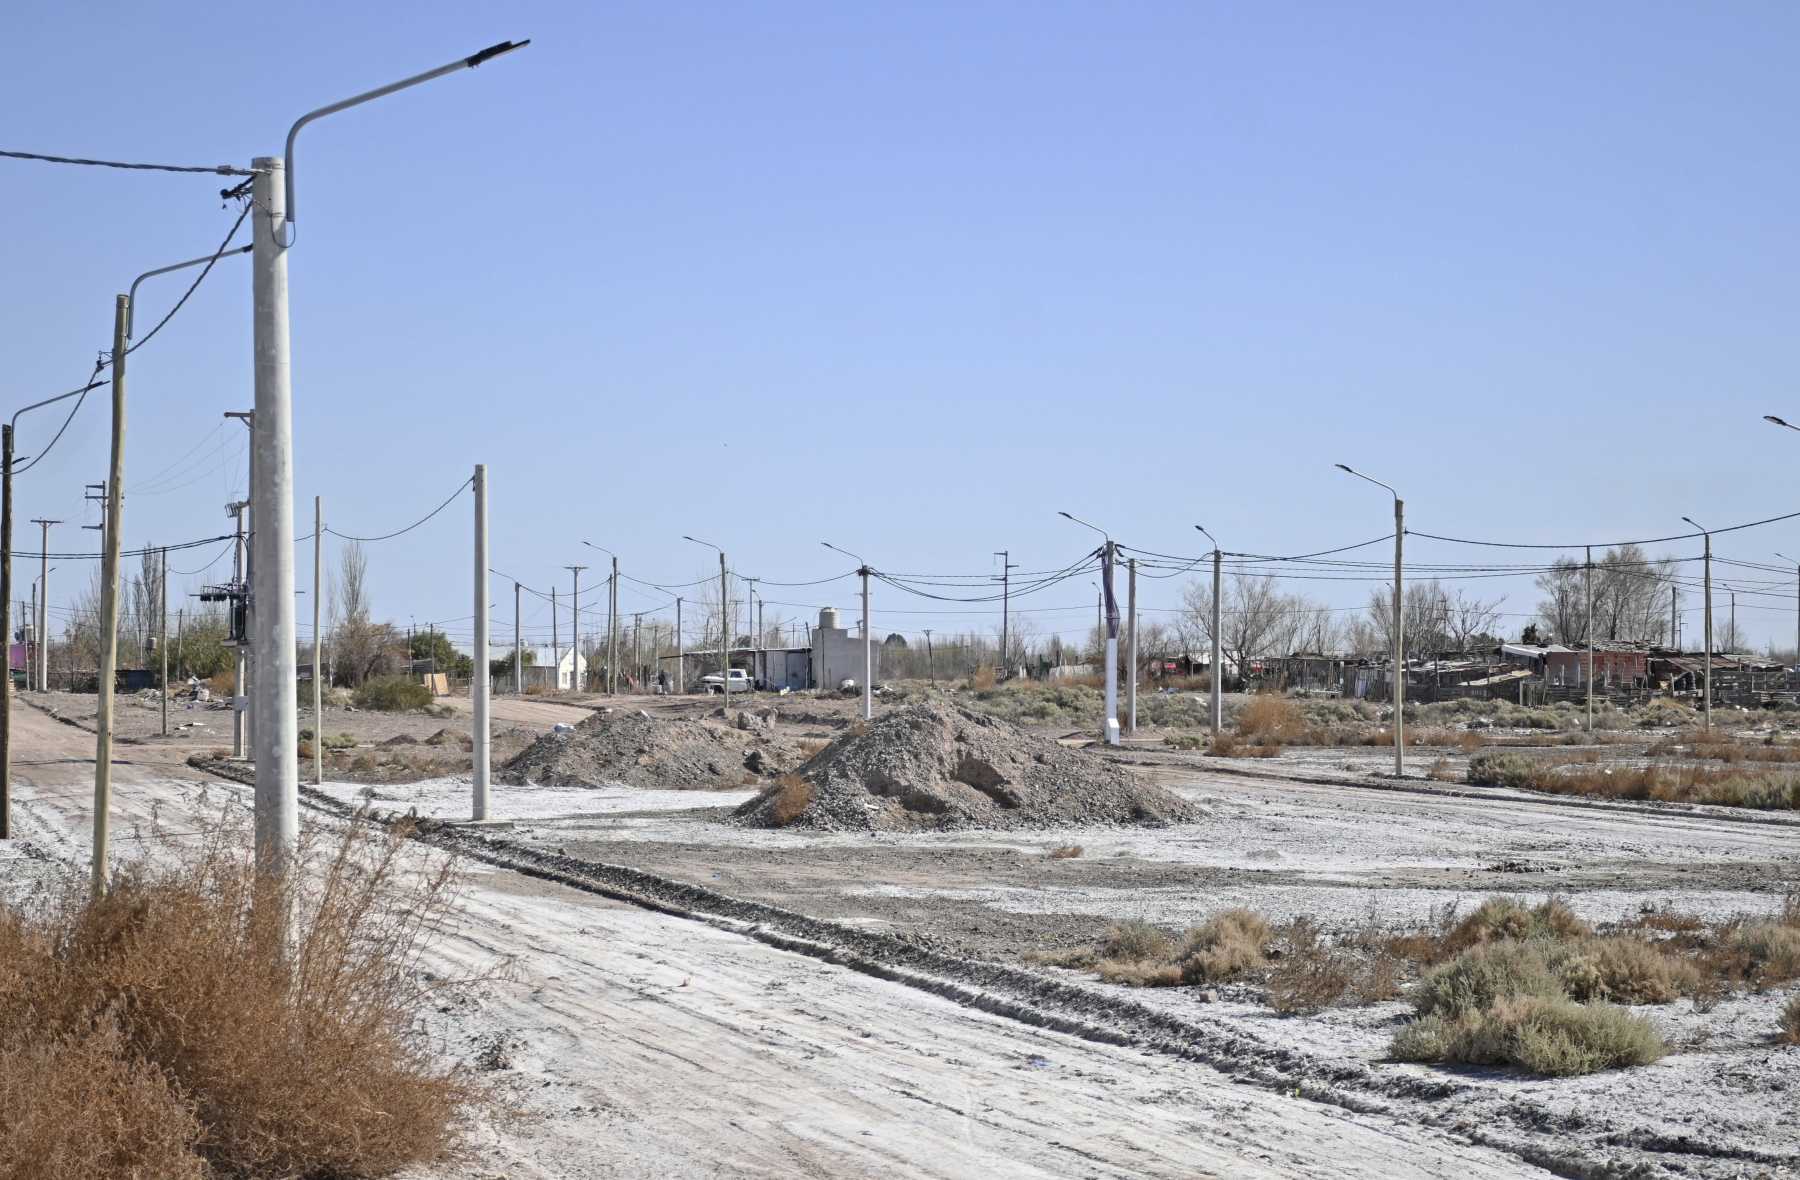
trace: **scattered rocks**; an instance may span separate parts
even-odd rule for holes
[[[886,714],[863,730],[833,742],[786,780],[738,809],[736,819],[752,826],[796,826],[820,830],[1024,829],[1125,824],[1157,826],[1201,818],[1202,811],[1164,789],[1138,781],[1118,764],[1098,754],[1069,749],[1003,721],[953,705],[918,704]]]

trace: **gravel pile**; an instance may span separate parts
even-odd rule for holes
[[[788,778],[736,810],[737,821],[754,826],[794,826],[819,830],[1034,829],[1128,824],[1156,826],[1202,818],[1202,811],[1162,788],[1137,781],[1119,765],[1101,755],[1065,747],[1006,722],[956,706],[925,703],[887,713],[862,732],[837,739]]]
[[[581,721],[571,732],[545,734],[500,768],[498,780],[511,785],[582,786],[618,785],[654,789],[720,789],[753,786],[801,763],[805,756],[798,742],[779,733],[773,718],[739,713],[734,723],[678,719],[654,719],[641,712],[601,712]]]

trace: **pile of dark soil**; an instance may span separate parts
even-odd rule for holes
[[[600,712],[580,722],[571,732],[544,734],[499,770],[499,781],[514,785],[582,786],[619,785],[655,789],[720,789],[754,786],[801,763],[806,755],[796,739],[779,734],[774,720],[742,713],[738,724],[682,719],[654,719],[641,712]]]
[[[1097,754],[1067,748],[1004,721],[952,705],[923,703],[896,710],[833,742],[785,780],[736,810],[737,821],[754,826],[795,826],[820,830],[1031,829],[1112,825],[1162,825],[1202,818],[1201,810],[1162,788],[1138,781],[1117,763]]]

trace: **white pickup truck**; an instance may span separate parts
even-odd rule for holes
[[[729,690],[733,693],[749,692],[755,687],[746,669],[732,668],[729,672]],[[725,692],[726,685],[718,673],[702,676],[701,684],[704,691],[709,694]]]

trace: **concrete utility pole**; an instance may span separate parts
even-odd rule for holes
[[[315,512],[312,619],[313,648],[312,657],[312,687],[314,723],[314,784],[320,786],[323,782],[324,718],[323,707],[323,671],[321,625],[322,579],[322,538],[324,534],[322,515],[322,497],[315,496]]]
[[[1594,728],[1595,639],[1593,631],[1593,567],[1591,545],[1585,548],[1586,558],[1584,572],[1585,576],[1587,665],[1586,722],[1587,732],[1592,735]]]
[[[287,243],[276,238],[276,227],[288,217],[286,163],[281,157],[258,157],[254,162],[253,262],[254,416],[251,423],[253,460],[251,558],[254,573],[252,647],[255,680],[249,693],[253,715],[251,742],[255,768],[255,853],[260,871],[279,877],[285,874],[298,841],[298,805],[296,649],[293,471]]]
[[[513,658],[514,670],[514,695],[523,695],[522,649],[521,598],[521,588],[519,583],[515,581],[515,638]]]
[[[0,504],[0,642],[6,646],[4,682],[0,684],[0,839],[10,839],[10,738],[13,689],[10,660],[12,629],[11,607],[12,591],[12,537],[13,509],[11,491],[15,428],[12,421],[0,426],[0,473],[4,474],[5,488],[4,502]]]
[[[1703,559],[1704,583],[1703,607],[1705,616],[1704,625],[1703,684],[1703,729],[1710,734],[1712,717],[1712,701],[1711,684],[1713,641],[1713,619],[1710,532],[1690,518],[1683,516],[1683,520],[1702,532],[1704,539],[1704,555]]]
[[[723,707],[728,712],[729,707],[730,685],[729,679],[730,620],[727,563],[725,552],[717,545],[683,534],[684,539],[696,544],[715,549],[719,556],[721,601],[721,668]]]
[[[1136,584],[1137,580],[1136,559],[1128,559],[1128,611],[1129,623],[1128,646],[1128,662],[1130,669],[1128,688],[1128,727],[1130,733],[1137,734],[1138,648],[1137,644],[1138,626]]]
[[[756,578],[747,578],[746,612],[746,625],[749,632],[749,652],[750,664],[749,673],[753,686],[758,673],[758,649],[760,645],[760,625],[755,592]]]
[[[614,555],[609,580],[609,601],[608,614],[609,632],[607,677],[609,694],[616,694],[618,690],[618,680],[617,673],[619,646],[618,621],[618,559]]]
[[[1218,543],[1204,527],[1196,524],[1196,529],[1202,532],[1214,546],[1212,553],[1213,576],[1211,614],[1211,652],[1209,668],[1210,722],[1211,734],[1216,739],[1222,731],[1222,554]]]
[[[553,688],[560,691],[560,651],[557,591],[553,584],[550,594],[552,622]]]
[[[255,611],[253,647],[257,671],[252,697],[261,720],[251,728],[255,755],[256,853],[261,871],[284,874],[298,840],[298,812],[291,407],[287,251],[294,243],[295,204],[294,149],[299,130],[315,120],[462,69],[473,67],[527,43],[503,42],[451,63],[305,113],[288,130],[284,157],[261,157],[253,161],[253,325],[256,403],[252,451],[254,466],[252,551],[262,609]]]
[[[1017,568],[1015,564],[1010,562],[1009,551],[1003,550],[993,554],[1002,558],[1002,573],[1000,577],[1002,584],[1002,632],[999,662],[1001,674],[1000,679],[1005,681],[1009,676],[1008,668],[1009,654],[1009,577],[1011,568]]]
[[[861,576],[862,624],[865,652],[865,660],[863,682],[863,717],[865,721],[872,720],[872,684],[873,680],[872,641],[869,580],[872,570],[863,558],[828,542],[820,542],[827,548],[853,558],[860,563],[856,572]]]
[[[1403,578],[1404,501],[1392,487],[1340,463],[1336,465],[1340,470],[1387,490],[1393,496],[1394,508],[1395,569],[1392,614],[1394,732],[1395,775],[1400,778],[1404,773],[1405,622]]]
[[[640,658],[639,636],[641,629],[641,613],[634,613],[633,617],[632,640],[632,674],[628,679],[639,677],[641,672]]]
[[[682,598],[676,597],[675,645],[677,657],[675,680],[675,691],[679,695],[685,691],[685,679],[684,674],[685,660],[684,639],[682,625]]]
[[[234,696],[234,756],[242,757],[245,742],[254,747],[255,717],[252,689],[256,672],[252,638],[255,628],[255,562],[248,541],[256,532],[256,515],[253,501],[247,500],[238,505],[238,546],[242,553],[243,616],[238,648],[237,679]],[[251,442],[247,460],[247,483],[252,490],[257,486],[254,410],[238,412],[225,412],[224,417],[239,420],[248,431]]]
[[[1100,550],[1102,564],[1102,599],[1103,613],[1105,713],[1102,737],[1107,745],[1120,746],[1121,736],[1117,706],[1118,614],[1112,579],[1117,547],[1104,530],[1063,510],[1058,514],[1103,536],[1103,544]]]
[[[47,654],[48,648],[48,574],[50,570],[48,563],[48,528],[63,521],[35,518],[30,522],[41,526],[41,542],[40,547],[41,569],[40,577],[41,589],[38,600],[37,626],[40,649],[38,689],[42,692],[49,691]]]
[[[476,464],[473,476],[474,504],[474,624],[471,699],[473,735],[472,758],[472,819],[478,822],[488,819],[491,764],[491,720],[490,716],[491,672],[489,657],[488,510],[487,468],[485,464]]]
[[[572,683],[577,691],[586,691],[585,678],[582,674],[582,663],[579,642],[579,573],[590,567],[582,565],[570,565],[564,567],[572,572],[571,623],[572,665]]]
[[[170,694],[167,631],[168,614],[167,604],[168,551],[165,546],[161,551],[159,582],[160,616],[158,645],[161,667],[160,672],[162,693],[160,715],[160,736],[168,737],[168,706]]]
[[[116,295],[114,343],[111,359],[112,411],[109,472],[102,531],[103,553],[100,652],[97,692],[95,779],[91,886],[95,897],[104,894],[108,880],[109,828],[113,734],[114,683],[116,671],[120,537],[122,532],[122,497],[124,454],[126,358],[128,345],[127,318],[130,308],[130,296]]]

